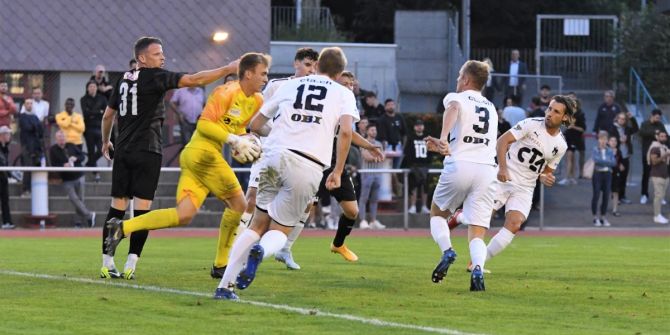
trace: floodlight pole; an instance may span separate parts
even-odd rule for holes
[[[470,60],[470,32],[471,28],[470,11],[470,0],[462,0],[462,30],[461,35],[462,37],[463,55],[466,60]]]

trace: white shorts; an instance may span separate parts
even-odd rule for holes
[[[463,209],[461,218],[463,223],[489,228],[492,214],[494,197],[496,190],[496,182],[497,168],[491,165],[464,161],[453,161],[445,164],[434,192],[433,201],[442,211],[448,210],[453,214],[462,203]]]
[[[248,184],[248,188],[258,188],[259,183],[259,179],[261,160],[264,158],[262,158],[253,163],[250,169],[250,174]]]
[[[505,213],[513,210],[521,212],[527,220],[532,205],[533,189],[517,185],[511,182],[502,183],[497,181],[497,188],[494,200],[494,210],[498,210],[504,206],[505,206]]]
[[[305,218],[305,210],[316,194],[323,175],[324,167],[308,159],[287,150],[276,150],[275,152],[267,153],[260,165],[259,182],[256,204],[259,209],[267,212],[272,219],[283,226],[292,227]]]

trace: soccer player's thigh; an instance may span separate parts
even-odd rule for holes
[[[465,224],[480,226],[488,229],[490,226],[490,222],[494,205],[494,199],[496,192],[497,183],[496,178],[496,170],[495,166],[467,162],[463,162],[471,166],[470,169],[474,178],[471,178],[471,187],[467,196],[463,204],[463,220]]]
[[[131,183],[132,193],[134,197],[146,200],[153,200],[156,191],[161,170],[162,160],[162,155],[149,152],[133,152],[126,158],[132,162]]]
[[[508,225],[518,230],[523,222],[525,222],[529,215],[532,203],[533,192],[515,185],[515,189],[511,193],[506,203],[506,207],[505,211],[506,216],[505,225]]]
[[[248,188],[255,188],[257,189],[259,185],[260,175],[260,169],[261,163],[262,162],[258,161],[254,163],[253,163],[250,169],[250,174],[248,184]]]
[[[233,170],[223,158],[220,155],[216,161],[215,165],[208,169],[207,173],[203,177],[203,182],[209,189],[213,195],[223,201],[238,196],[243,196],[242,188]]]
[[[495,190],[493,210],[494,212],[500,210],[507,202],[513,190],[512,184],[508,182],[504,183],[496,180],[496,185]]]
[[[289,156],[285,155],[286,164],[282,164],[283,168],[280,172],[282,179],[282,183],[279,191],[268,207],[268,213],[272,219],[281,225],[289,227],[293,226],[303,217],[306,207],[313,198],[317,191],[318,187],[323,175],[322,169],[316,164],[296,155]]]
[[[345,171],[341,176],[341,183],[339,188],[329,191],[330,195],[336,199],[338,203],[345,201],[357,201],[356,196],[352,179],[348,172]],[[325,183],[323,183],[323,187],[325,188]],[[324,182],[324,180],[321,181]]]
[[[458,162],[448,162],[444,166],[433,194],[433,205],[438,211],[453,213],[461,206],[468,193],[470,186],[470,182],[474,177],[473,171],[468,171],[466,166]]]
[[[178,184],[176,198],[178,205],[183,199],[188,198],[197,210],[205,200],[209,192],[207,185],[202,178],[207,171],[207,165],[204,165],[199,162],[202,158],[203,150],[187,148],[182,151],[180,158],[180,162],[181,172]]]
[[[131,166],[128,165],[126,159],[126,153],[121,151],[117,151],[113,161],[112,180],[112,185],[111,196],[115,198],[129,198],[133,196],[131,186],[133,183],[131,170]]]

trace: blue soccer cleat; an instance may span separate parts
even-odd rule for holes
[[[471,279],[470,291],[485,291],[484,277],[484,273],[480,266],[478,265],[472,270]]]
[[[432,274],[432,281],[435,283],[439,283],[445,277],[450,266],[455,260],[457,256],[454,250],[450,248],[443,253],[441,260],[438,264],[434,270]]]
[[[214,299],[221,300],[232,300],[236,301],[240,299],[239,298],[234,292],[232,289],[222,288],[217,288],[213,297]]]
[[[263,247],[258,244],[251,248],[250,252],[245,269],[242,270],[238,276],[236,286],[239,289],[245,289],[251,284],[255,277],[258,267],[262,261],[264,255],[264,251]]]

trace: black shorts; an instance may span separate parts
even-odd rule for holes
[[[319,187],[317,194],[318,198],[322,199],[328,196],[333,196],[338,202],[347,201],[357,201],[356,194],[354,188],[353,182],[349,174],[345,168],[341,176],[341,186],[337,189],[329,191],[325,186],[326,180],[328,176],[334,169],[330,168],[325,170],[321,181]]]
[[[415,166],[410,169],[410,171],[408,180],[409,184],[409,192],[413,192],[417,187],[421,193],[427,193],[428,185],[428,167],[421,167]]]
[[[162,155],[150,152],[130,151],[131,152],[119,150],[115,152],[112,175],[112,189],[111,196],[117,198],[131,198],[136,197],[147,200],[153,200],[158,183],[162,161]]]
[[[579,152],[585,151],[585,143],[584,139],[581,135],[577,135],[569,134],[566,137],[567,150],[570,151],[581,151]]]

